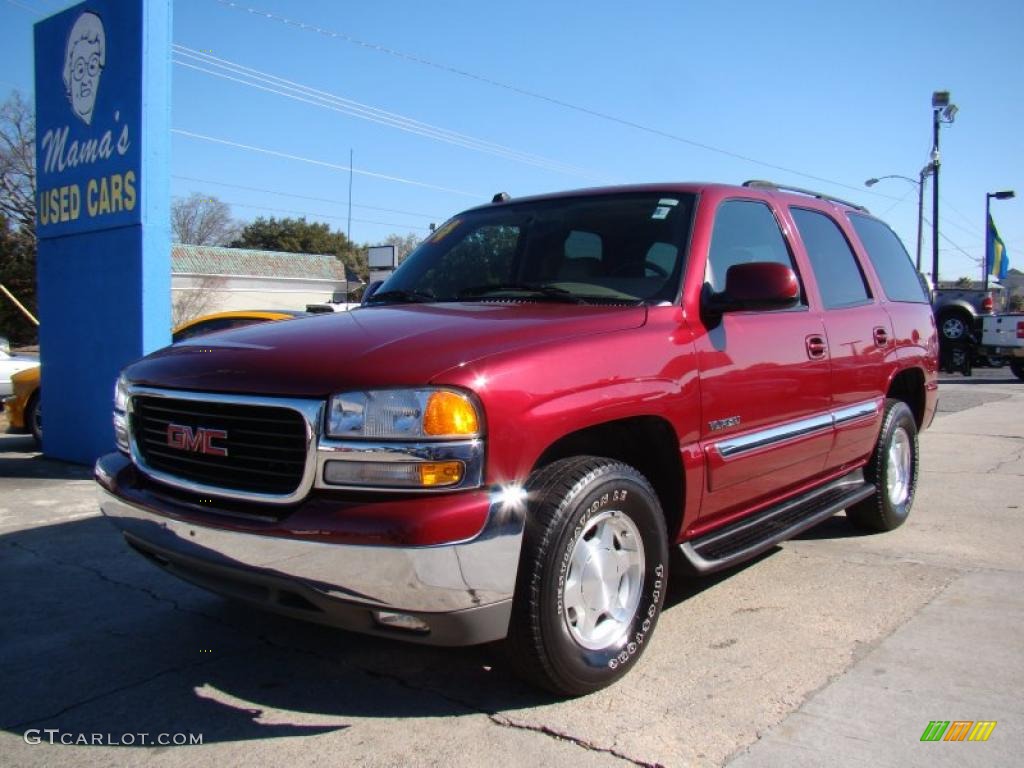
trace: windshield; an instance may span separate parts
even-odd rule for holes
[[[366,303],[478,301],[514,299],[574,303],[673,303],[678,293],[694,199],[692,194],[644,192],[555,199],[473,210],[452,218],[426,239],[380,287]]]

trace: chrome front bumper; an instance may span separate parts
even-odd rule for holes
[[[205,526],[160,515],[125,501],[101,486],[98,499],[103,514],[123,532],[129,544],[165,569],[213,591],[259,604],[265,608],[301,618],[360,631],[434,644],[463,645],[499,640],[507,633],[525,518],[520,504],[504,502],[501,493],[493,496],[484,530],[470,541],[429,547],[402,547],[335,544],[245,533]],[[411,615],[422,620],[431,631],[417,635],[383,626],[375,619],[377,610]]]

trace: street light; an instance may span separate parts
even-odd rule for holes
[[[922,249],[923,205],[923,195],[925,180],[934,170],[932,163],[928,163],[920,172],[918,181],[906,176],[895,174],[865,180],[865,186],[870,187],[882,180],[892,178],[902,179],[918,187],[918,210],[916,256],[915,264],[917,271],[921,272]]]
[[[988,260],[990,231],[990,202],[993,198],[1000,200],[1010,199],[1015,197],[1015,192],[1012,190],[1006,190],[986,194],[985,250],[983,261],[983,287],[986,292],[988,288],[989,268]]]
[[[932,282],[934,287],[938,288],[939,268],[939,176],[940,164],[939,141],[939,128],[941,123],[953,123],[958,112],[958,108],[950,102],[950,95],[948,91],[934,91],[932,97],[933,121],[933,142],[930,166],[933,170],[934,180],[933,184],[932,227]]]

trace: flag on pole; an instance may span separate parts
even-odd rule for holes
[[[1005,246],[998,233],[994,224],[993,218],[989,214],[987,222],[986,243],[986,262],[988,273],[1002,280],[1008,275],[1009,264]]]

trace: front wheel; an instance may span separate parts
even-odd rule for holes
[[[559,695],[582,695],[606,687],[624,675],[635,664],[650,640],[662,608],[666,586],[668,555],[665,521],[656,495],[646,478],[632,467],[613,460],[594,457],[574,457],[552,463],[533,474],[528,487],[529,506],[508,643],[511,660],[526,679]]]
[[[1012,358],[1009,363],[1009,366],[1013,374],[1020,380],[1024,380],[1024,358]]]
[[[847,517],[857,527],[871,531],[890,531],[902,525],[909,515],[916,491],[919,467],[917,425],[910,408],[903,401],[888,399],[886,403],[879,437],[870,461],[865,468],[865,478],[877,488],[873,495],[847,509]]]
[[[38,446],[42,446],[41,397],[38,392],[30,398],[25,410],[25,421]]]

